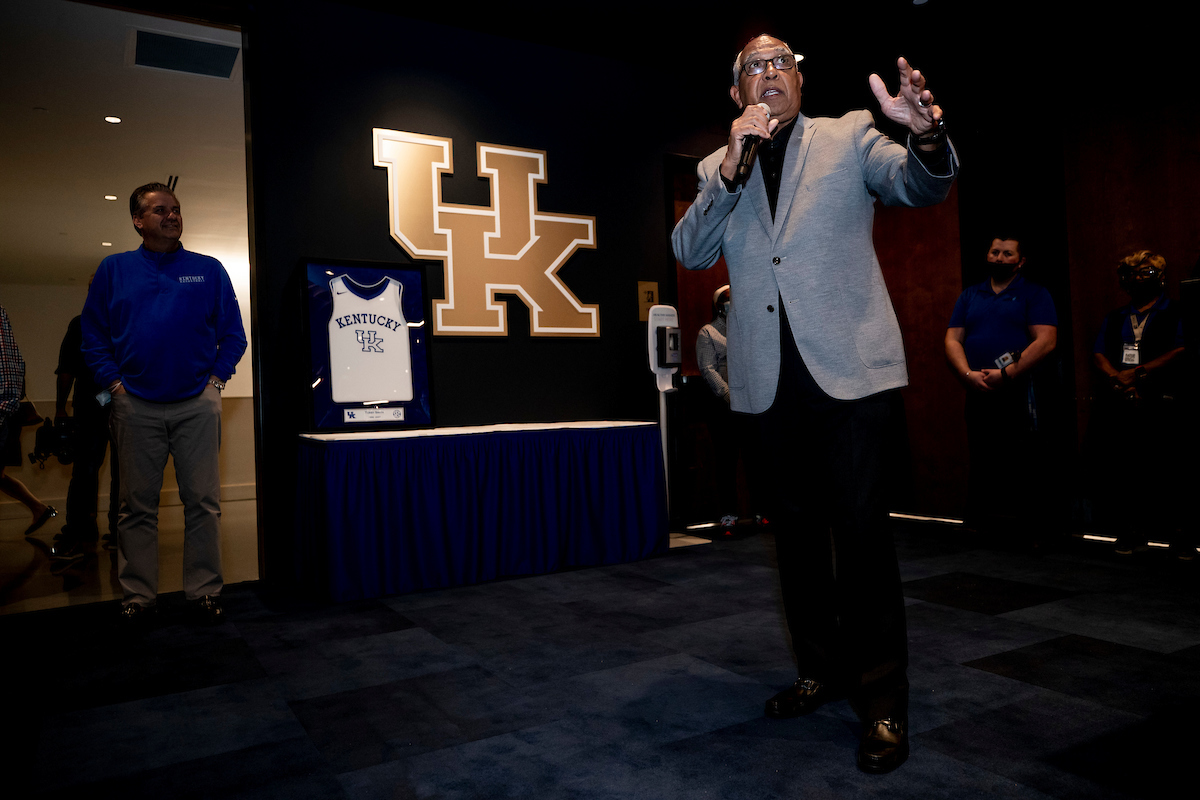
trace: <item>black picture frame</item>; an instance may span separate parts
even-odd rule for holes
[[[314,259],[303,261],[306,320],[310,351],[311,423],[314,431],[376,431],[434,427],[434,418],[431,388],[430,313],[425,270],[421,265],[405,265]],[[388,279],[399,282],[401,318],[390,330],[407,334],[411,367],[412,398],[404,401],[357,400],[352,402],[335,401],[333,387],[334,379],[330,346],[330,326],[334,324],[334,300],[330,282],[339,277],[350,283],[354,293],[364,300],[385,290]]]

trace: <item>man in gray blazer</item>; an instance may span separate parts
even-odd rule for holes
[[[908,382],[901,334],[872,243],[873,202],[920,207],[944,201],[958,171],[957,156],[945,137],[941,114],[921,73],[899,58],[900,90],[893,98],[878,75],[868,79],[885,115],[910,130],[907,148],[880,134],[866,110],[837,118],[805,118],[800,112],[802,78],[793,52],[784,42],[765,34],[749,42],[735,60],[730,96],[743,113],[732,123],[728,145],[701,161],[699,196],[671,235],[675,255],[689,269],[707,268],[724,255],[734,299],[727,320],[729,384],[732,410],[755,415],[762,443],[783,600],[799,674],[798,681],[766,702],[766,715],[778,718],[806,715],[832,699],[848,698],[864,725],[856,762],[865,772],[882,773],[897,768],[907,757],[907,638],[898,566],[888,522],[889,444],[896,441],[903,421],[898,390]]]

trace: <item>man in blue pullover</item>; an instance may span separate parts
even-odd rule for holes
[[[147,622],[156,607],[158,577],[158,504],[168,455],[172,456],[185,517],[183,588],[199,623],[222,623],[224,614],[219,597],[223,585],[219,550],[220,486],[218,459],[221,423],[221,392],[247,346],[238,304],[228,275],[218,260],[187,251],[180,245],[183,223],[178,200],[168,186],[154,182],[136,189],[129,200],[133,225],[144,241],[137,250],[114,255],[102,261],[92,282],[82,316],[84,356],[100,387],[102,403],[111,398],[110,424],[121,467],[118,574],[124,595],[122,618],[129,626]]]

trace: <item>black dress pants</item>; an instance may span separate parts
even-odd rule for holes
[[[851,401],[833,400],[817,386],[797,350],[785,315],[781,315],[781,373],[773,406],[757,418],[771,524],[775,534],[783,604],[800,677],[818,680],[846,693],[860,719],[906,718],[908,697],[906,621],[900,575],[888,517],[889,484],[896,477],[895,447],[903,430],[903,411],[898,390]]]

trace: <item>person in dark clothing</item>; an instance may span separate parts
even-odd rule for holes
[[[1004,488],[1032,465],[1049,462],[1049,439],[1046,429],[1044,387],[1036,379],[1040,366],[1053,354],[1057,344],[1057,314],[1049,291],[1019,274],[1026,261],[1018,238],[1005,234],[992,240],[985,259],[989,278],[963,291],[953,309],[943,344],[948,365],[966,390],[965,409],[969,459],[967,520],[976,530],[1027,546],[1037,547],[1047,539],[1050,514],[1049,482],[1033,481],[1014,494]]]
[[[71,561],[82,555],[84,546],[97,541],[99,537],[97,513],[100,475],[110,442],[108,406],[101,406],[99,400],[102,388],[97,385],[83,357],[81,316],[76,316],[70,323],[60,347],[57,375],[55,426],[59,428],[70,424],[73,441],[72,471],[65,508],[66,522],[53,547],[51,558],[58,561]],[[110,495],[105,542],[106,548],[115,548],[119,505],[116,450],[112,447]],[[73,393],[73,415],[68,416],[67,404]]]
[[[1116,553],[1128,556],[1151,536],[1169,539],[1184,558],[1194,557],[1194,544],[1182,533],[1185,522],[1180,515],[1186,462],[1191,461],[1179,448],[1184,422],[1182,407],[1184,339],[1180,307],[1166,296],[1166,259],[1150,250],[1139,250],[1122,259],[1117,268],[1119,282],[1131,301],[1109,313],[1103,320],[1093,348],[1093,361],[1098,381],[1097,400],[1090,433],[1095,454],[1097,510],[1105,530],[1117,539]],[[1156,477],[1153,497],[1143,493],[1142,474],[1144,469],[1152,469]]]

